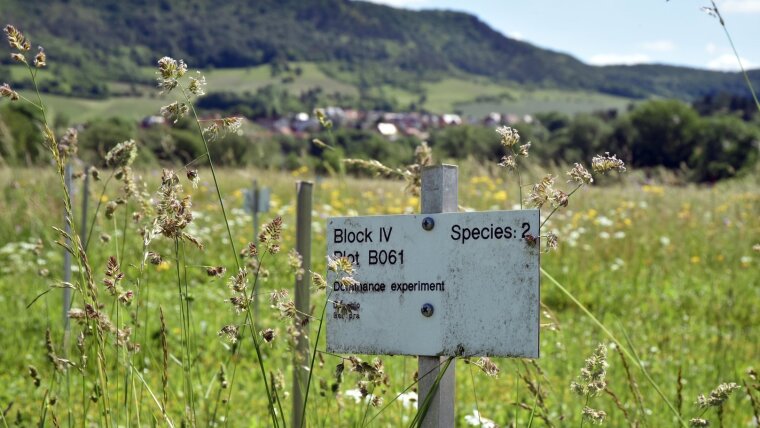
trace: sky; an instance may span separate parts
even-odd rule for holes
[[[500,0],[370,0],[376,3],[411,9],[448,9],[474,14],[493,28],[508,36],[541,47],[570,54],[584,62],[596,65],[621,64],[656,63],[726,71],[738,70],[739,65],[719,20],[703,11],[702,7],[712,6],[708,0]],[[760,0],[717,0],[716,2],[746,69],[760,67]]]

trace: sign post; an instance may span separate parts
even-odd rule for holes
[[[297,181],[296,186],[297,197],[296,230],[296,250],[302,258],[302,268],[304,272],[302,276],[296,279],[294,302],[298,314],[295,319],[296,329],[299,333],[296,339],[296,346],[293,365],[293,401],[292,426],[299,428],[305,426],[302,418],[304,406],[304,390],[306,386],[307,366],[309,357],[308,324],[304,319],[310,312],[310,291],[311,233],[312,209],[312,193],[313,183],[306,181]]]
[[[434,392],[432,387],[443,366],[441,357],[497,356],[537,358],[539,351],[539,210],[469,212],[457,213],[457,170],[455,166],[443,165],[424,169],[422,175],[421,214],[330,218],[327,227],[327,250],[330,257],[345,257],[356,266],[353,283],[340,280],[336,273],[328,272],[327,280],[331,303],[327,309],[327,351],[335,353],[410,355],[419,357],[419,404],[430,396],[428,410],[421,424],[426,427],[454,427],[454,365],[450,363]]]
[[[427,413],[421,424],[423,428],[444,427],[455,427],[455,361],[451,362],[440,380],[437,391],[432,390],[434,384],[440,373],[444,358],[439,356],[418,356],[418,374],[419,388],[418,403],[424,403],[428,395],[433,394]],[[456,166],[450,165],[442,165],[424,169],[422,173],[421,208],[421,214],[452,212],[458,212],[458,170]],[[434,314],[434,306],[426,309]]]
[[[257,180],[254,180],[252,189],[244,193],[244,205],[246,210],[252,213],[253,223],[253,242],[257,242],[258,238],[259,221],[258,216],[260,212],[266,212],[269,210],[270,202],[270,191],[267,187],[259,188]],[[254,324],[258,324],[259,318],[259,292],[253,294],[253,298]]]

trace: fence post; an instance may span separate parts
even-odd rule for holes
[[[458,170],[456,166],[443,164],[424,168],[422,172],[421,207],[421,214],[428,214],[458,211]],[[455,413],[454,409],[455,397],[455,361],[452,361],[448,368],[442,376],[438,388],[433,394],[427,413],[422,422],[421,426],[425,428],[451,428],[455,426]],[[434,383],[440,372],[447,357],[419,356],[418,361],[419,394],[418,401],[420,405],[425,402],[426,398],[430,394]]]
[[[310,314],[310,290],[311,244],[312,200],[313,182],[299,181],[296,183],[297,195],[296,243],[296,249],[302,258],[302,266],[304,273],[300,280],[296,278],[295,291],[295,302],[296,310],[301,314]],[[300,321],[303,316],[296,316],[296,330],[300,333],[296,339],[296,348],[294,356],[293,373],[293,400],[292,427],[297,428],[304,426],[304,422],[301,418],[305,404],[303,401],[306,378],[306,372],[304,368],[308,362],[309,349],[308,332],[308,323],[303,326]]]
[[[253,179],[253,186],[251,196],[251,208],[253,220],[253,238],[252,242],[257,243],[258,241],[258,207],[258,187],[257,180]],[[261,286],[259,284],[259,289],[253,295],[254,326],[259,324],[259,295]]]

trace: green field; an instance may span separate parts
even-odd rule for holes
[[[635,101],[626,98],[580,91],[542,90],[533,90],[531,91],[518,91],[516,96],[495,101],[485,101],[475,102],[467,101],[455,102],[456,109],[461,111],[465,114],[477,117],[482,117],[491,112],[509,113],[521,115],[555,111],[569,114],[584,113],[609,110],[625,111]]]
[[[553,217],[544,229],[559,234],[560,249],[542,255],[541,266],[616,337],[618,345],[573,300],[546,276],[542,277],[541,358],[533,362],[501,358],[493,359],[502,371],[494,379],[461,359],[457,363],[457,424],[464,427],[475,409],[501,426],[551,426],[579,426],[586,398],[575,396],[568,388],[598,343],[608,347],[607,381],[609,392],[590,399],[588,406],[608,412],[606,426],[677,426],[666,399],[686,421],[703,413],[695,404],[698,394],[707,394],[721,382],[752,382],[745,371],[757,365],[760,354],[758,252],[752,247],[760,242],[760,200],[756,179],[720,183],[712,187],[672,187],[643,182],[635,171],[619,183],[585,189],[572,196],[570,206]],[[105,219],[101,208],[88,252],[102,308],[114,324],[132,327],[132,340],[142,346],[135,354],[115,345],[112,336],[105,337],[103,371],[108,374],[106,395],[99,393],[94,336],[86,336],[90,349],[84,376],[75,367],[57,373],[46,354],[45,330],[50,327],[55,353],[78,364],[81,358],[75,343],[62,350],[61,289],[48,287],[61,283],[63,256],[53,226],[62,227],[59,185],[50,171],[0,169],[0,210],[6,214],[0,221],[0,332],[0,402],[7,424],[27,426],[55,419],[63,426],[103,425],[106,398],[113,426],[164,425],[162,375],[163,357],[158,307],[166,314],[168,350],[167,416],[177,426],[194,418],[199,426],[271,426],[259,364],[247,332],[237,355],[231,359],[231,343],[217,336],[220,327],[245,320],[231,309],[227,280],[236,270],[209,170],[200,170],[200,185],[194,190],[180,173],[185,192],[192,196],[194,220],[186,230],[204,242],[204,251],[185,243],[177,250],[167,238],[154,238],[148,250],[160,253],[165,262],[140,268],[143,252],[140,228],[151,224],[151,212],[135,223],[136,200],[118,207],[112,220]],[[414,405],[393,398],[414,386],[415,358],[382,356],[388,384],[367,384],[370,393],[384,398],[383,406],[373,406],[353,396],[365,376],[347,367],[339,385],[334,372],[342,357],[326,353],[321,336],[307,414],[307,426],[407,426],[415,415]],[[259,284],[264,302],[272,289],[293,289],[294,277],[286,256],[294,244],[294,181],[314,177],[306,170],[293,174],[247,170],[223,170],[219,177],[237,251],[253,238],[250,216],[242,210],[243,192],[254,178],[273,189],[272,210],[264,220],[280,214],[284,220],[282,253],[262,258],[269,277]],[[313,270],[324,273],[326,216],[415,213],[419,200],[402,192],[403,182],[322,177],[315,187],[313,230]],[[292,340],[287,331],[292,321],[265,303],[255,331],[271,328],[278,333],[273,343],[261,347],[266,374],[285,379],[278,390],[286,422],[290,424]],[[459,194],[461,206],[478,210],[511,209],[518,200],[514,177],[482,173],[479,166],[463,165]],[[116,304],[102,285],[107,256],[116,255],[125,275],[123,286],[136,292],[131,306]],[[744,387],[726,401],[722,419],[725,427],[752,426],[753,409]],[[324,291],[312,290],[313,320],[308,326],[313,347],[325,297]],[[156,195],[159,171],[141,171],[148,195]],[[178,287],[189,297],[190,320],[181,323]],[[112,181],[101,201],[113,201],[121,195],[121,185]],[[616,350],[620,345],[635,353],[646,373],[629,357],[623,362]],[[227,272],[221,279],[207,276],[206,266],[226,266]],[[103,189],[103,181],[92,185],[90,216]],[[223,390],[217,373],[224,365],[228,387]],[[39,388],[29,374],[30,364],[39,371]],[[714,409],[703,414],[718,427]],[[183,346],[183,332],[189,331],[191,346]],[[81,298],[75,292],[74,307],[81,307]],[[83,329],[74,324],[72,338]],[[231,391],[229,407],[222,401]],[[663,392],[661,398],[648,378]],[[191,392],[195,403],[186,407]],[[372,355],[359,358],[372,363]]]
[[[421,84],[425,95],[423,104],[419,104],[420,95],[401,88],[387,85],[369,89],[370,93],[394,99],[403,107],[415,103],[430,111],[439,113],[458,112],[478,118],[492,112],[522,114],[555,111],[567,113],[589,112],[610,109],[624,109],[631,103],[630,99],[582,91],[535,89],[526,89],[511,85],[499,85],[487,79],[472,77],[448,78]],[[298,67],[302,70],[300,76],[293,72],[273,77],[269,66],[225,69],[212,69],[202,71],[209,83],[207,92],[219,92],[252,93],[263,86],[272,85],[284,88],[295,94],[319,87],[327,94],[340,94],[354,97],[359,96],[359,89],[352,84],[330,77],[316,63],[297,62],[288,64],[293,69]],[[63,114],[75,123],[99,117],[121,116],[137,120],[149,114],[156,114],[161,106],[167,103],[152,86],[130,84],[119,82],[109,82],[109,90],[116,95],[104,100],[93,100],[56,96],[45,96],[52,109]],[[12,79],[26,78],[23,67],[10,67]],[[148,78],[154,75],[154,68],[142,68],[142,74]],[[40,78],[45,80],[48,70],[41,70]],[[285,75],[292,77],[292,81],[283,82]],[[30,97],[29,90],[23,94]]]

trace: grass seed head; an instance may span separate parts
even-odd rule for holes
[[[497,377],[500,372],[499,368],[490,358],[486,357],[481,357],[475,362],[473,364],[481,369],[484,373],[490,377]]]
[[[161,255],[155,252],[151,251],[147,253],[147,258],[150,263],[154,265],[158,265],[163,261]]]
[[[11,87],[6,83],[4,83],[4,84],[0,86],[0,97],[8,98],[12,101],[16,101],[20,98],[17,92],[11,89]]]
[[[582,411],[583,418],[589,420],[593,424],[602,425],[607,415],[605,411],[601,410],[597,410],[586,406]]]
[[[57,355],[55,349],[52,339],[51,333],[49,327],[45,334],[45,340],[48,359],[57,371],[62,372],[66,370],[69,361],[62,358]]]
[[[226,325],[218,332],[218,336],[223,337],[231,343],[236,343],[239,338],[239,330],[238,326],[234,325]]]
[[[316,288],[316,289],[321,291],[326,289],[327,285],[325,280],[323,276],[316,272],[312,272],[312,282]]]
[[[297,310],[293,301],[291,299],[286,301],[282,301],[277,305],[277,309],[279,310],[281,318],[295,319],[297,315]]]
[[[696,403],[700,408],[717,407],[722,407],[726,400],[729,398],[733,391],[742,388],[737,384],[732,382],[730,383],[723,383],[719,385],[706,396],[701,393],[698,397]]]
[[[197,96],[201,96],[205,94],[206,81],[205,76],[199,75],[201,76],[197,78],[193,77],[189,77],[188,92],[192,93],[192,94]]]
[[[162,89],[162,93],[168,93],[179,85],[178,79],[186,73],[187,67],[183,60],[177,61],[169,57],[163,57],[158,62],[158,69],[157,74],[159,75],[158,82],[158,87]]]
[[[57,146],[58,152],[61,159],[66,159],[66,158],[75,156],[78,150],[78,131],[74,128],[69,128],[60,139],[57,140],[58,145]]]
[[[223,266],[208,266],[206,270],[208,276],[215,277],[219,277],[223,275],[226,271],[226,268]]]
[[[179,120],[183,118],[189,111],[188,105],[184,103],[180,103],[176,101],[160,108],[160,114],[168,120],[169,120],[176,124]]]
[[[550,200],[550,198],[554,197],[555,191],[553,187],[555,179],[551,174],[549,174],[536,184],[534,184],[525,202],[529,206],[540,208]]]
[[[243,121],[241,117],[227,117],[225,118],[212,120],[210,125],[203,130],[203,134],[208,141],[212,142],[220,139],[231,133],[240,135]]]
[[[546,234],[546,241],[548,250],[554,250],[558,248],[558,237],[555,233],[551,232],[550,232]]]
[[[269,298],[271,306],[276,307],[281,303],[289,299],[289,292],[285,288],[280,290],[276,290],[271,292]]]
[[[509,156],[504,156],[501,161],[498,165],[506,168],[513,171],[517,169],[517,165],[516,160],[514,155],[507,155]]]
[[[198,187],[199,181],[199,175],[197,169],[187,169],[186,175],[188,179],[189,180],[190,180],[194,189]]]
[[[46,55],[44,50],[41,46],[37,48],[39,49],[38,53],[35,56],[34,62],[34,66],[37,68],[42,68],[46,66]]]
[[[262,231],[259,235],[259,241],[270,254],[277,254],[280,250],[280,243],[282,228],[282,218],[278,216],[265,225]]]
[[[237,314],[245,312],[248,308],[249,298],[244,295],[239,295],[235,296],[231,296],[228,300]]]
[[[242,268],[238,270],[237,274],[229,278],[228,285],[234,292],[239,293],[244,293],[247,287],[247,279],[248,273],[246,268]]]
[[[508,148],[512,148],[518,144],[520,140],[520,136],[518,130],[507,126],[497,127],[496,130],[500,137],[500,142],[504,147]]]
[[[266,343],[270,343],[274,340],[276,336],[276,332],[272,329],[271,328],[267,328],[267,329],[261,331],[260,333],[263,339]]]
[[[41,380],[39,376],[39,373],[35,366],[31,365],[28,366],[29,375],[32,380],[35,387],[36,388],[37,388],[41,385]]]
[[[607,347],[603,344],[599,344],[594,352],[586,359],[585,364],[576,380],[571,383],[570,389],[580,396],[595,396],[601,393],[606,386],[606,370],[608,366],[607,359]]]
[[[529,142],[525,144],[520,146],[516,153],[517,153],[518,156],[524,157],[528,157],[529,155],[529,150],[531,146],[531,142]]]
[[[611,155],[607,151],[604,156],[600,155],[595,156],[592,160],[592,168],[594,172],[604,174],[611,171],[624,172],[626,171],[625,165],[623,161],[619,159],[617,159],[616,155]]]
[[[221,366],[217,376],[217,380],[218,380],[222,389],[226,389],[228,387],[228,383],[225,369],[223,365]]]
[[[298,281],[302,279],[305,272],[302,266],[303,264],[303,259],[296,249],[292,249],[288,254],[288,263],[290,267],[293,271]]]
[[[110,167],[121,168],[131,165],[134,161],[137,155],[137,148],[135,140],[131,139],[118,144],[110,150],[107,153],[105,157],[106,165]]]
[[[573,168],[566,173],[571,178],[570,182],[575,182],[580,185],[593,183],[593,177],[584,166],[579,163],[575,163]]]
[[[560,190],[554,190],[551,195],[550,198],[553,207],[567,207],[569,202],[569,198],[568,194]]]
[[[243,255],[249,257],[249,258],[253,258],[257,257],[258,253],[258,249],[255,243],[254,242],[250,242],[247,246],[243,251]]]
[[[21,52],[28,52],[31,48],[31,43],[25,38],[23,34],[12,25],[6,25],[4,30],[7,36],[8,41],[11,48],[15,49]]]
[[[131,304],[134,298],[134,292],[131,290],[127,290],[119,294],[118,299],[120,302],[127,306]]]

